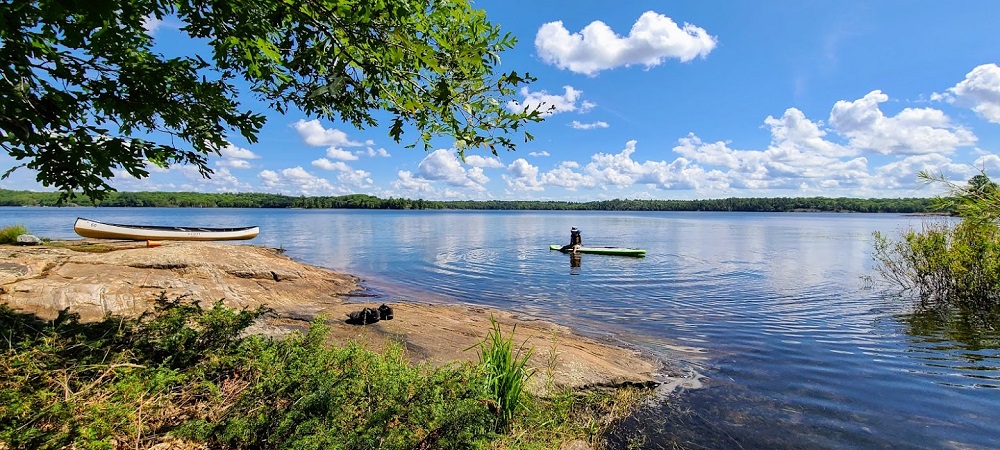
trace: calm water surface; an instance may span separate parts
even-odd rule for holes
[[[671,394],[669,403],[634,416],[613,438],[623,447],[641,435],[648,448],[1000,448],[1000,356],[995,335],[964,338],[947,328],[921,327],[918,334],[908,323],[908,308],[865,284],[860,277],[871,273],[871,232],[892,232],[920,224],[922,218],[894,215],[829,214],[533,212],[431,212],[204,209],[0,208],[0,225],[22,222],[38,235],[73,239],[72,222],[78,216],[107,222],[213,226],[261,225],[261,235],[250,243],[284,248],[295,259],[363,276],[368,287],[388,301],[451,301],[493,306],[573,326],[597,338],[618,340],[670,361],[666,373],[697,373],[706,387]],[[567,255],[547,250],[548,244],[565,242],[571,225],[581,227],[586,245],[643,247],[649,251],[646,259],[583,254],[576,268]]]

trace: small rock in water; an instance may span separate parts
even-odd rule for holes
[[[33,235],[27,234],[22,234],[17,237],[16,241],[18,245],[42,245],[42,240],[38,237]]]

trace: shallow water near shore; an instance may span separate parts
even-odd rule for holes
[[[962,334],[945,326],[918,326],[906,304],[882,294],[861,278],[871,274],[872,231],[890,233],[934,219],[899,215],[837,214],[396,211],[143,208],[0,208],[1,224],[23,223],[35,234],[52,238],[76,238],[71,225],[77,216],[113,223],[201,226],[261,225],[261,235],[248,243],[283,248],[289,256],[305,262],[362,276],[379,301],[444,301],[492,306],[571,326],[591,336],[624,342],[671,362],[668,371],[701,373],[704,388],[672,393],[668,403],[630,418],[612,437],[617,448],[641,440],[646,448],[1000,448],[1000,423],[993,417],[1000,406],[1000,355],[998,336]],[[570,226],[580,226],[586,246],[640,247],[649,251],[646,258],[581,255],[578,262],[547,247],[568,242]]]

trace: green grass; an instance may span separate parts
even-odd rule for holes
[[[29,232],[25,226],[21,224],[15,224],[0,229],[0,244],[15,244],[18,236],[22,234],[28,234]]]
[[[510,337],[504,338],[499,325],[491,315],[491,329],[485,339],[478,346],[478,353],[481,367],[484,373],[484,387],[490,402],[490,406],[498,416],[497,426],[503,429],[508,427],[518,409],[522,404],[525,383],[533,373],[526,365],[534,349],[532,348],[525,350],[523,345],[519,346],[515,352],[513,341],[513,329]]]
[[[316,320],[306,332],[278,340],[244,333],[248,326],[268,313],[267,309],[233,310],[218,303],[205,308],[184,298],[168,299],[161,295],[154,310],[136,319],[108,318],[101,322],[85,324],[66,312],[50,322],[0,306],[0,448],[143,448],[169,441],[190,447],[323,449],[502,448],[534,449],[555,448],[573,438],[599,444],[601,434],[631,410],[646,393],[627,389],[609,393],[558,392],[549,398],[536,398],[523,393],[525,354],[503,354],[513,348],[495,323],[480,348],[491,353],[481,364],[455,364],[441,368],[410,364],[401,345],[376,354],[354,343],[330,345],[327,326]]]

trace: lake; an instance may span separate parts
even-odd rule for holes
[[[733,213],[285,210],[235,209],[0,208],[0,226],[23,222],[34,234],[54,238],[76,238],[71,225],[77,216],[106,222],[223,227],[259,224],[262,234],[249,243],[283,248],[292,258],[360,276],[379,301],[459,302],[496,307],[571,326],[590,336],[631,346],[670,362],[664,371],[699,378],[704,387],[671,393],[666,402],[628,419],[612,438],[623,449],[631,436],[642,435],[647,448],[1000,448],[1000,349],[1000,335],[971,335],[943,326],[916,326],[907,304],[874,288],[863,276],[872,274],[872,231],[891,233],[934,219],[899,215],[802,213]],[[548,245],[568,243],[570,226],[580,227],[585,245],[647,248],[647,258],[582,255],[576,264],[569,256],[548,250]]]

